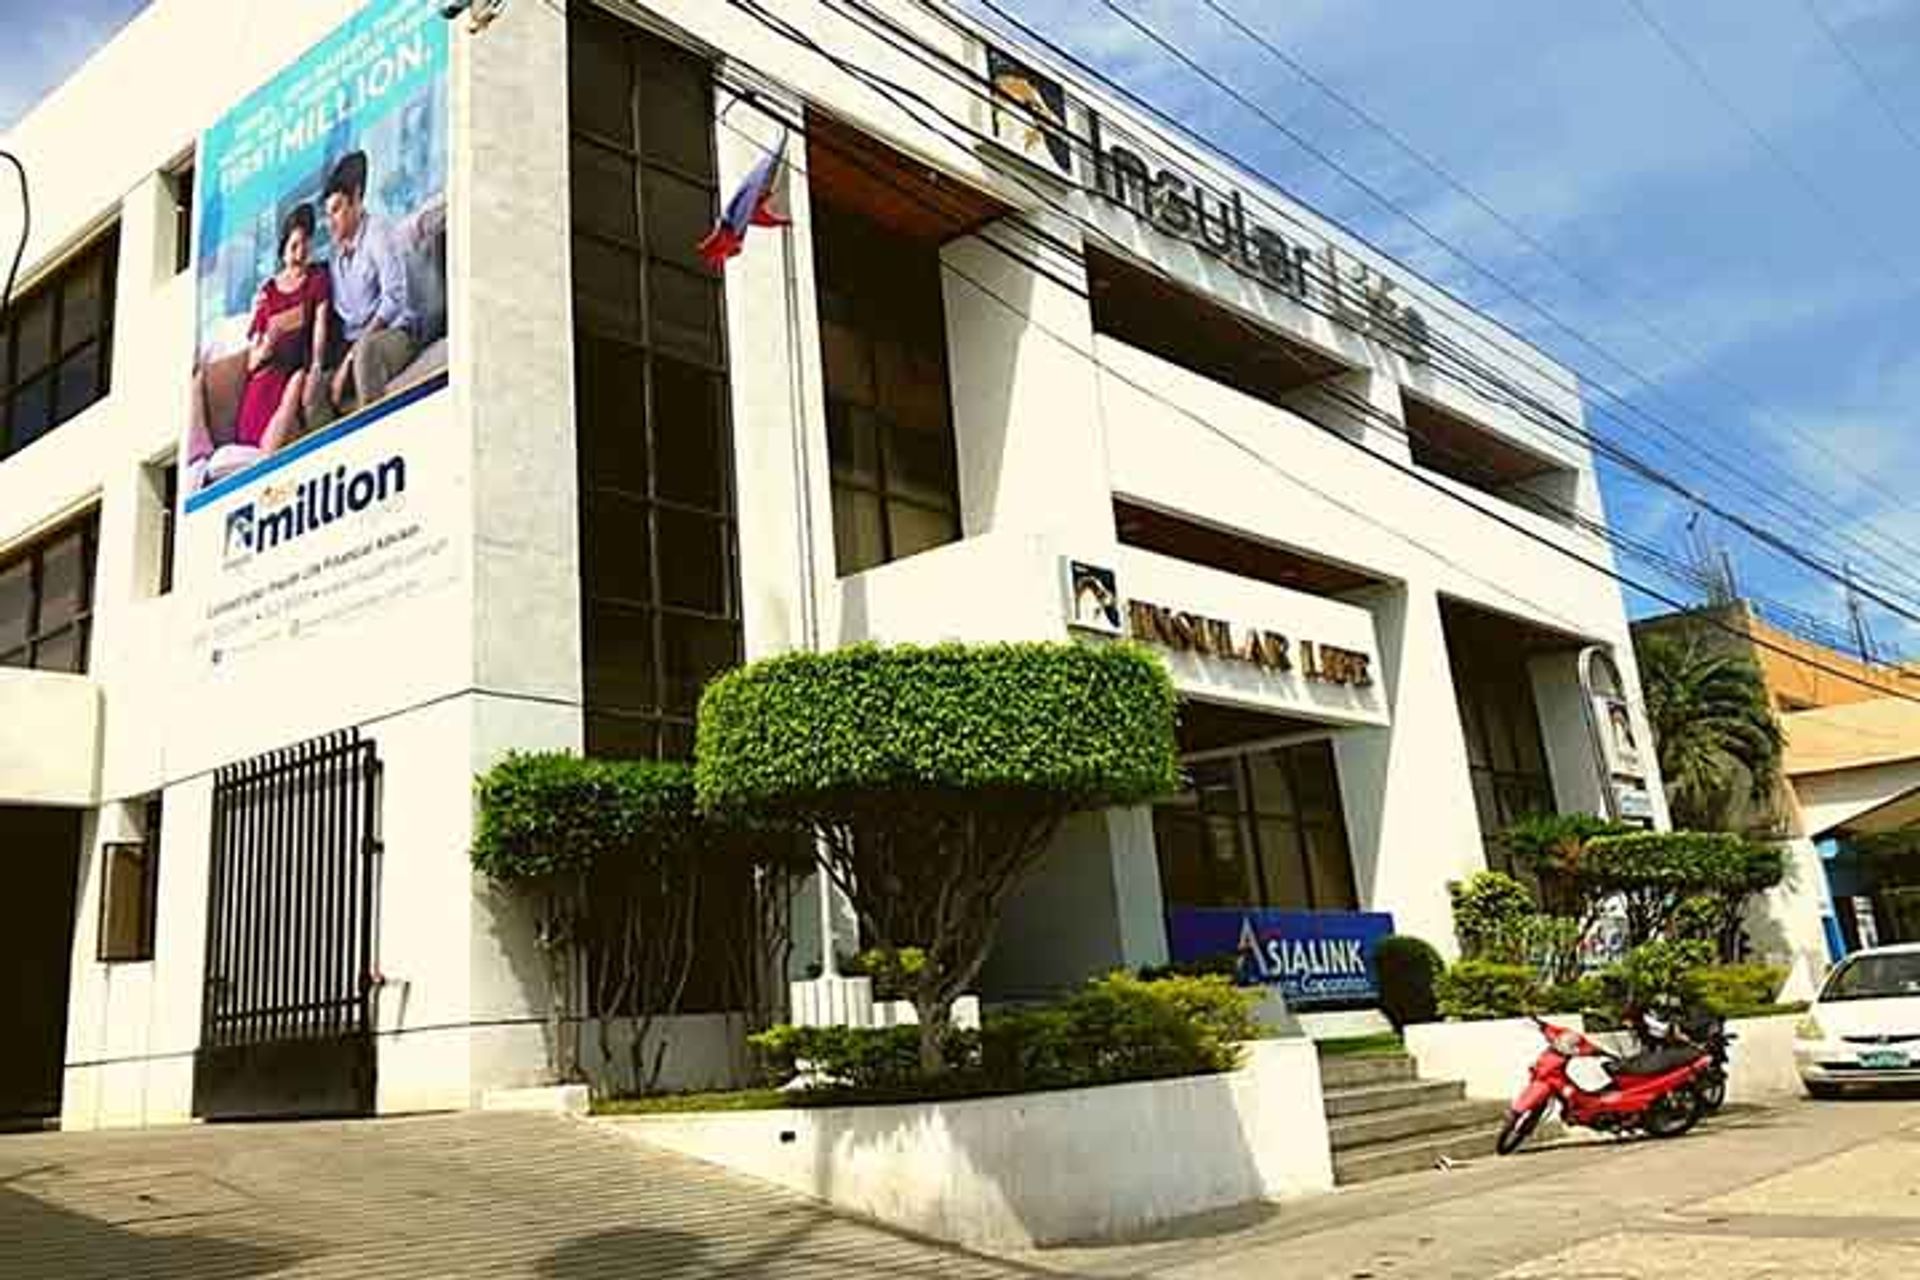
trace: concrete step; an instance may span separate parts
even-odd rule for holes
[[[1334,1152],[1335,1181],[1341,1186],[1399,1174],[1433,1169],[1442,1158],[1458,1161],[1491,1157],[1494,1152],[1498,1126],[1497,1122],[1449,1132],[1427,1134],[1399,1141]]]
[[[1325,1113],[1330,1120],[1366,1113],[1456,1102],[1464,1098],[1464,1083],[1457,1081],[1408,1081],[1324,1091]]]
[[[1368,1112],[1332,1121],[1329,1126],[1330,1143],[1336,1152],[1395,1142],[1425,1135],[1483,1129],[1496,1131],[1507,1108],[1502,1103],[1485,1101],[1457,1101]]]
[[[1410,1056],[1403,1054],[1321,1056],[1320,1067],[1323,1090],[1336,1090],[1415,1080],[1418,1066]]]

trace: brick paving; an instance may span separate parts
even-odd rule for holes
[[[0,1276],[7,1280],[125,1280],[172,1277],[212,1280],[259,1276],[377,1280],[393,1277],[683,1278],[899,1277],[905,1280],[1037,1280],[1050,1270],[980,1257],[832,1214],[808,1201],[670,1154],[650,1150],[588,1123],[534,1115],[460,1115],[359,1122],[224,1126],[85,1134],[36,1134],[0,1138]]]

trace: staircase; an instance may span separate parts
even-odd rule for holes
[[[1491,1155],[1505,1106],[1498,1102],[1466,1100],[1461,1082],[1419,1080],[1415,1060],[1406,1054],[1323,1056],[1319,1065],[1337,1183],[1345,1185],[1401,1173],[1433,1168],[1443,1157],[1456,1160]]]

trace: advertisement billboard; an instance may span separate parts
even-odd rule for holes
[[[1236,979],[1243,985],[1277,985],[1291,1008],[1363,1006],[1377,1003],[1380,995],[1374,953],[1379,941],[1393,933],[1393,917],[1388,913],[1291,911],[1260,908],[1175,908],[1168,913],[1170,957],[1176,963],[1196,963],[1229,956],[1236,958]]]
[[[180,458],[185,511],[192,513],[444,386],[447,366],[446,176],[449,133],[448,25],[431,5],[405,0],[376,0],[206,129],[199,146],[196,189],[196,315],[191,400]]]

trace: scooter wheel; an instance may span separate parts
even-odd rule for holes
[[[1505,1156],[1514,1153],[1526,1140],[1538,1125],[1546,1109],[1542,1106],[1523,1111],[1509,1111],[1496,1139],[1496,1151],[1498,1155]]]
[[[1714,1075],[1706,1077],[1695,1087],[1701,1109],[1709,1113],[1719,1111],[1724,1104],[1727,1096],[1727,1081],[1723,1075]]]
[[[1699,1100],[1688,1089],[1665,1095],[1656,1100],[1643,1117],[1642,1126],[1646,1133],[1656,1138],[1673,1138],[1684,1134],[1697,1124],[1703,1113],[1703,1108]]]

